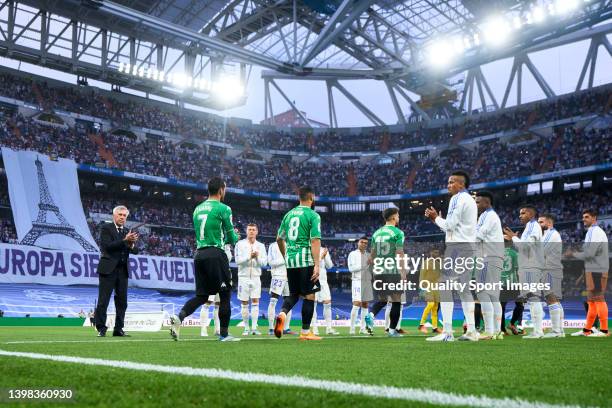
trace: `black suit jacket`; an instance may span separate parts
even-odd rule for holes
[[[100,243],[101,257],[98,265],[97,272],[100,275],[108,275],[112,273],[119,264],[128,264],[128,258],[130,253],[137,254],[139,250],[134,246],[133,250],[128,247],[127,242],[122,240],[129,230],[124,226],[124,235],[119,233],[114,223],[110,222],[103,225],[100,230]]]

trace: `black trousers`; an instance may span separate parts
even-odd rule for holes
[[[125,314],[127,307],[127,298],[128,280],[127,265],[118,265],[110,275],[99,275],[99,284],[98,301],[95,313],[96,328],[99,330],[106,326],[107,314],[107,309],[113,289],[115,293],[114,299],[116,314],[114,331],[123,329]]]

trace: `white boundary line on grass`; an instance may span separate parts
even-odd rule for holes
[[[124,361],[99,359],[60,355],[7,351],[0,349],[0,356],[16,357],[72,363],[94,366],[100,366],[151,372],[157,372],[236,381],[252,383],[260,383],[291,387],[314,389],[346,394],[392,399],[451,406],[489,407],[504,408],[567,408],[571,406],[557,405],[541,402],[507,398],[502,399],[471,395],[464,395],[433,390],[362,384],[338,381],[314,379],[298,376],[273,375],[249,372],[240,372],[211,368],[199,368],[179,366],[171,366]]]

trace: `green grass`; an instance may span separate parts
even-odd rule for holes
[[[119,360],[166,365],[226,369],[236,371],[283,375],[298,375],[312,378],[425,389],[498,398],[508,397],[548,403],[607,406],[612,400],[612,343],[610,338],[573,338],[533,341],[522,340],[518,337],[508,337],[504,341],[469,343],[429,343],[416,334],[400,339],[389,339],[383,336],[356,338],[326,338],[319,342],[300,342],[293,336],[279,340],[268,338],[227,344],[201,339],[197,328],[182,329],[181,336],[186,341],[172,342],[166,331],[155,333],[133,333],[131,339],[97,338],[91,328],[1,327],[0,332],[0,349],[5,350]],[[144,405],[183,406],[334,406],[370,406],[381,401],[370,398],[304,389],[156,373],[0,356],[0,389],[21,388],[69,388],[74,390],[75,400],[66,406],[140,406]],[[42,343],[10,344],[11,341],[57,341],[88,341],[81,343]],[[385,406],[416,406],[414,402],[385,400]],[[239,335],[240,328],[232,328],[233,334]],[[63,405],[55,402],[46,404],[55,407]],[[343,335],[348,334],[346,329],[340,329]]]

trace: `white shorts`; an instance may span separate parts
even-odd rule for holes
[[[318,302],[331,301],[331,294],[328,282],[326,281],[319,281],[320,285],[320,291],[316,292],[315,297],[316,301]]]
[[[215,302],[218,303],[220,302],[220,299],[219,294],[215,294],[217,295],[210,295],[208,299],[208,302],[211,303]]]
[[[252,279],[239,277],[238,280],[238,299],[243,302],[248,301],[251,299],[261,299],[261,282],[260,278],[256,278]]]
[[[542,280],[543,271],[540,269],[526,269],[522,270],[520,268],[518,273],[519,277],[519,282],[523,284],[525,283],[532,284],[540,283]],[[520,296],[522,297],[530,293],[534,293],[528,290],[520,290]],[[535,293],[538,297],[541,293]]]
[[[372,285],[367,285],[366,287],[362,287],[362,279],[356,280],[355,278],[352,282],[352,302],[368,302],[373,300],[373,296]]]
[[[501,274],[503,270],[503,259],[499,258],[484,258],[484,267],[481,269],[475,269],[475,276],[477,283],[499,283],[501,280]]]
[[[544,290],[544,295],[554,294],[557,299],[562,299],[562,288],[563,274],[563,270],[555,269],[545,269],[542,274],[541,283],[550,284],[550,290]]]
[[[269,293],[278,295],[279,296],[289,296],[290,294],[287,279],[282,278],[278,278],[272,277],[269,290]]]

